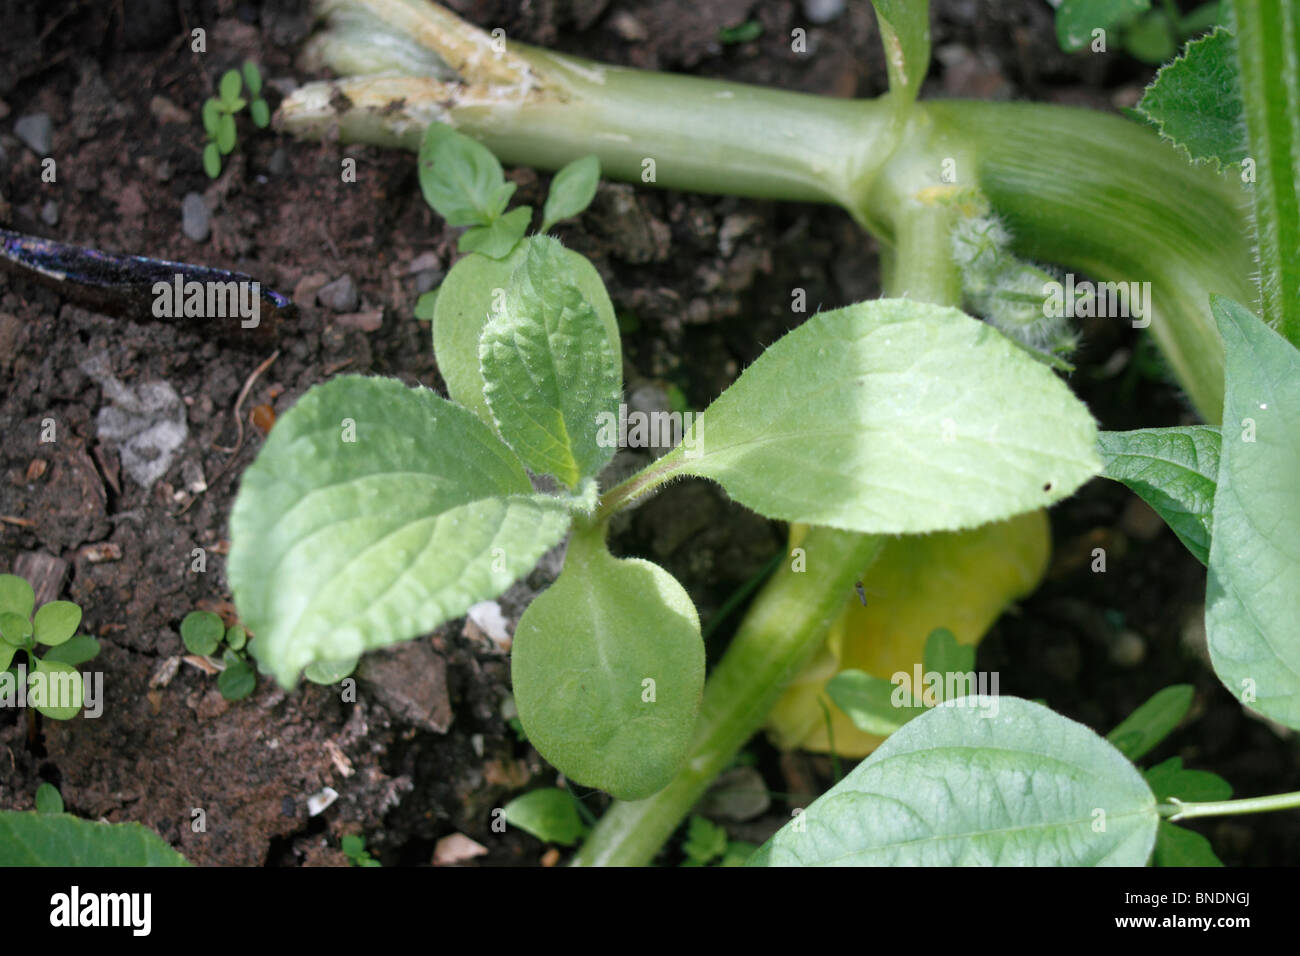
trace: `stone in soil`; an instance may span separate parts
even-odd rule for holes
[[[52,125],[49,115],[42,112],[21,117],[14,123],[14,134],[36,154],[43,157],[48,155],[52,147]]]
[[[210,234],[210,214],[205,202],[200,194],[191,192],[184,197],[182,205],[182,231],[185,236],[195,242],[205,242]]]
[[[335,312],[342,313],[350,313],[356,311],[359,299],[355,283],[350,275],[345,275],[322,287],[317,295],[319,303]]]

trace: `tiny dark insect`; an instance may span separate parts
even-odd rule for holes
[[[855,583],[855,588],[862,605],[866,607],[867,601],[863,582],[859,581]]]
[[[122,255],[23,234],[0,228],[0,268],[48,287],[75,304],[106,315],[139,321],[158,320],[154,313],[154,288],[157,283],[174,283],[178,275],[183,283],[253,283],[257,281],[245,274],[209,267],[132,255]],[[279,320],[297,314],[292,300],[257,283],[260,306],[257,327],[243,328],[237,315],[201,321],[201,326],[236,344],[260,348],[275,339]]]

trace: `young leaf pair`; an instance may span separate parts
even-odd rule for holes
[[[452,226],[470,226],[457,242],[460,252],[476,252],[494,259],[505,259],[514,249],[531,224],[532,208],[524,205],[505,213],[506,206],[518,186],[505,180],[500,161],[486,147],[440,122],[429,125],[419,150],[419,180],[425,200]],[[589,155],[567,165],[554,176],[544,209],[541,233],[546,233],[556,222],[579,214],[592,202],[600,174],[599,160]]]
[[[78,666],[94,658],[99,652],[98,642],[91,637],[75,634],[83,616],[80,607],[69,601],[51,601],[35,610],[35,595],[30,583],[18,576],[4,573],[0,578],[0,688],[6,688],[6,697],[15,690],[20,673],[12,663],[19,651],[27,655],[27,702],[46,717],[59,720],[73,719],[80,710],[83,702],[83,688]],[[41,658],[36,656],[37,644],[48,648]]]

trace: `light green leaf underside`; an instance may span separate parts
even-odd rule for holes
[[[920,866],[1061,865],[1144,865],[1153,850],[1157,821],[1154,797],[1139,773],[1120,753],[1087,728],[1034,703],[1011,697],[980,697],[938,706],[905,725],[844,779],[783,828],[751,860],[751,865],[916,865]],[[982,716],[978,705],[999,707],[996,717]]]
[[[33,812],[0,811],[0,866],[55,866],[78,867],[141,866],[189,866],[188,862],[155,833],[137,823],[117,824],[98,823],[63,814],[40,814]]]
[[[682,457],[681,471],[716,479],[737,501],[768,517],[871,533],[917,533],[973,527],[1041,507],[1067,496],[1100,470],[1094,420],[1068,387],[1049,370],[990,327],[954,309],[899,299],[867,302],[815,316],[773,345],[696,420],[688,442],[671,454]]]
[[[1189,43],[1181,56],[1161,69],[1138,105],[1138,111],[1154,123],[1161,136],[1185,150],[1192,159],[1231,165],[1242,162],[1248,151],[1240,82],[1235,65],[1232,36],[1220,27],[1212,33]]]
[[[313,388],[277,423],[256,461],[247,471],[233,512],[229,577],[241,618],[257,638],[248,645],[261,664],[287,686],[311,663],[343,661],[369,650],[422,634],[477,602],[500,594],[566,533],[568,516],[554,500],[533,494],[528,478],[513,454],[473,415],[425,389],[410,389],[395,380],[345,375]],[[354,422],[355,441],[345,441],[344,419]]]
[[[1218,474],[1220,438],[1218,429],[1210,426],[1187,426],[1174,428],[1152,428],[1121,432],[1101,432],[1098,439],[1106,477],[1122,482],[1154,509],[1198,560],[1207,565],[1210,546],[1215,489]]]
[[[512,678],[518,714],[530,741],[545,758],[572,780],[628,800],[643,799],[663,787],[679,768],[687,752],[695,726],[703,688],[705,660],[697,613],[685,590],[667,571],[641,559],[613,559],[600,542],[574,538],[561,577],[526,609],[515,634],[512,657]]]
[[[572,488],[583,478],[596,475],[613,456],[614,447],[601,447],[596,438],[601,415],[616,416],[622,388],[620,352],[609,343],[605,327],[568,272],[572,261],[558,241],[541,236],[531,242],[505,296],[505,308],[488,322],[482,333],[479,354],[488,405],[501,435],[532,472],[552,475]]]
[[[525,239],[504,261],[470,254],[456,263],[440,287],[433,318],[433,339],[437,363],[451,399],[469,409],[492,428],[496,427],[484,396],[485,384],[480,368],[479,347],[482,330],[495,310],[504,304],[505,294],[515,269],[522,263],[533,240]],[[613,306],[598,273],[586,258],[570,250],[564,250],[568,271],[586,301],[594,307],[604,326],[610,346],[618,355],[619,335]]]
[[[1226,347],[1226,393],[1206,600],[1206,626],[1212,661],[1219,678],[1241,702],[1291,727],[1300,728],[1300,524],[1300,353],[1246,308],[1230,300],[1213,297],[1211,305]]]

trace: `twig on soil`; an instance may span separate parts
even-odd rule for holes
[[[27,519],[16,516],[6,515],[0,515],[0,521],[5,523],[27,528],[31,528],[36,526],[36,522],[31,519]]]
[[[257,380],[280,355],[278,348],[254,370],[245,382],[237,398],[233,413],[237,428],[237,440],[233,447],[226,447],[213,442],[212,448],[229,453],[226,459],[204,489],[196,493],[185,506],[170,516],[174,518],[185,514],[206,490],[214,485],[217,479],[221,477],[235,459],[244,442],[245,430],[241,412],[243,403]]]

